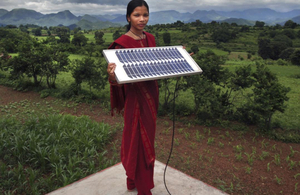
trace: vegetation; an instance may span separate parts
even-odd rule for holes
[[[299,129],[300,125],[299,112],[300,58],[300,27],[288,21],[284,26],[267,26],[262,22],[257,21],[254,27],[234,24],[212,22],[207,24],[197,21],[186,24],[179,21],[172,24],[149,25],[146,30],[156,36],[157,46],[172,45],[185,45],[189,52],[194,52],[193,58],[203,70],[203,74],[179,78],[160,80],[160,102],[159,115],[167,116],[171,112],[174,92],[176,100],[176,116],[178,120],[189,118],[188,124],[202,124],[208,126],[223,126],[230,123],[238,123],[247,126],[256,126],[255,132],[287,142],[300,143]],[[123,28],[110,28],[96,31],[77,28],[72,30],[65,27],[51,27],[47,28],[27,25],[16,28],[5,27],[0,29],[0,83],[21,91],[32,90],[38,91],[43,98],[50,96],[89,103],[97,99],[101,99],[104,107],[108,106],[109,96],[106,69],[107,64],[102,55],[102,50],[107,48],[111,42],[126,32]],[[42,193],[70,183],[113,163],[103,159],[103,147],[108,141],[111,132],[105,124],[96,124],[85,117],[79,118],[67,115],[53,115],[37,116],[34,109],[29,109],[19,117],[20,110],[12,117],[1,117],[0,144],[0,191],[17,194],[27,192],[34,194]],[[204,142],[211,147],[226,148],[223,138],[211,136],[210,130],[205,131],[203,135],[198,132],[183,132],[184,139],[188,140],[195,134],[198,143]],[[247,160],[244,172],[250,175],[253,171],[252,166],[259,156],[252,151],[244,152],[242,146],[237,145],[233,147],[236,152],[235,157],[237,161]],[[12,104],[10,109],[2,108],[4,115],[12,115],[11,108],[23,106]],[[77,139],[84,147],[76,145],[59,145],[68,143],[72,139]],[[276,153],[272,162],[279,166],[281,157]],[[290,170],[296,166],[294,161],[288,160]],[[53,154],[58,152],[63,161],[59,162]],[[273,176],[279,186],[282,182],[281,177]],[[95,131],[101,129],[99,137],[92,137]],[[198,148],[196,141],[188,147],[192,149]],[[90,126],[89,131],[83,131],[84,125]],[[214,157],[208,156],[208,162],[213,163]],[[183,141],[176,139],[174,144],[179,145]],[[267,152],[260,156],[261,160],[266,158]],[[226,133],[222,137],[230,139],[230,135]],[[204,154],[199,154],[199,159],[203,158]],[[189,158],[187,158],[186,165],[190,164]],[[31,183],[34,179],[39,182]],[[100,148],[93,148],[96,144]],[[70,154],[75,151],[74,156]]]
[[[54,106],[58,106],[61,102],[50,102],[46,101],[41,103],[25,101],[11,103],[9,106],[1,106],[0,135],[1,139],[0,144],[0,188],[1,194],[44,194],[94,173],[116,163],[114,158],[107,159],[105,155],[107,151],[103,149],[111,139],[111,135],[114,131],[107,124],[94,122],[86,116],[78,117],[70,115],[60,115]],[[75,105],[68,105],[69,108]]]

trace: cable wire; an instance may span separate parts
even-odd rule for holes
[[[173,149],[174,138],[175,132],[175,105],[176,93],[178,89],[178,87],[179,79],[178,79],[176,84],[174,92],[173,107],[173,127],[172,138],[171,147],[168,159],[167,160],[166,165],[164,171],[164,184],[167,191],[169,195],[171,195],[170,191],[169,191],[167,186],[165,177],[166,175],[166,171],[171,157]]]

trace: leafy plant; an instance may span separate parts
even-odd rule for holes
[[[275,176],[275,180],[279,185],[282,184],[282,179],[276,176],[278,175],[275,175]]]
[[[279,154],[275,154],[274,157],[274,161],[276,165],[280,165],[280,155]]]
[[[214,138],[213,137],[209,137],[207,143],[208,145],[212,145],[214,142]]]
[[[249,154],[248,153],[244,153],[247,157],[248,164],[251,166],[252,166],[254,161],[255,155],[253,153]]]
[[[190,138],[190,133],[186,132],[184,134],[186,140],[189,140]]]
[[[235,152],[242,152],[244,149],[245,148],[241,145],[237,145],[233,147]]]
[[[296,180],[299,175],[300,177],[300,173],[298,173],[294,175],[294,177]]]
[[[237,161],[241,161],[242,159],[242,153],[241,152],[237,154],[235,154],[236,158]]]
[[[223,148],[224,146],[225,145],[221,142],[219,142],[219,147]]]
[[[260,160],[263,160],[270,155],[269,152],[265,151],[262,151],[262,153],[259,157]]]
[[[269,173],[270,169],[270,163],[268,163],[267,166],[267,170]]]
[[[246,173],[249,174],[251,174],[252,170],[252,169],[253,168],[249,167],[244,168],[246,169]]]
[[[296,161],[291,160],[289,164],[289,169],[291,170],[295,167],[296,163]]]
[[[8,118],[2,117],[0,120],[0,127],[6,127],[1,129],[0,154],[1,152],[0,165],[0,172],[2,172],[0,179],[0,189],[7,193],[14,193],[14,192],[30,194],[44,194],[64,185],[66,185],[97,171],[103,169],[116,163],[115,158],[108,159],[103,155],[107,154],[102,152],[105,145],[109,142],[112,132],[107,124],[92,122],[87,116],[77,117],[69,115],[58,115],[36,116],[32,115],[28,118],[23,118],[24,121],[21,122],[14,118]],[[9,186],[1,181],[9,180]],[[7,167],[10,167],[9,172],[7,172]]]

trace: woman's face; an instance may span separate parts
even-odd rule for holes
[[[136,31],[142,31],[148,22],[149,18],[149,14],[147,8],[144,6],[138,6],[140,7],[136,7],[129,17],[127,17],[128,22],[132,23],[131,24],[131,30]]]

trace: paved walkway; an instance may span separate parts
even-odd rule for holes
[[[125,172],[121,163],[94,174],[67,186],[59,189],[48,194],[49,195],[136,195],[137,191],[128,192],[126,188],[126,179]],[[225,193],[196,179],[189,176],[173,168],[168,166],[166,174],[166,181],[168,189],[172,195],[223,195],[227,193]],[[154,178],[155,188],[151,190],[153,195],[169,195],[166,189],[164,184],[163,177],[165,166],[166,165],[156,160],[155,165],[155,169]]]

